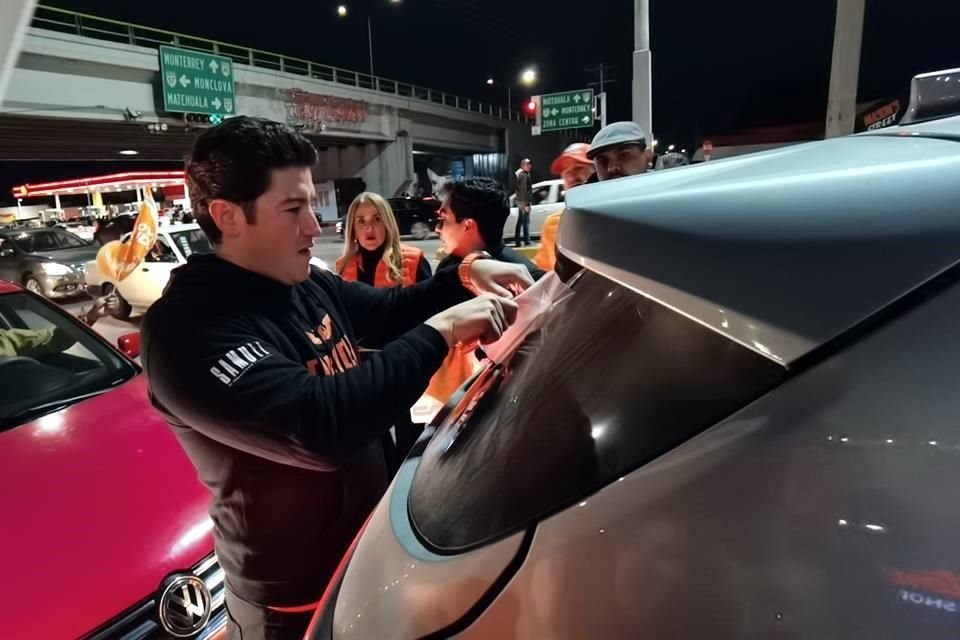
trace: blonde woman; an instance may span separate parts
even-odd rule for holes
[[[344,226],[345,243],[343,255],[336,261],[335,271],[347,281],[360,281],[376,287],[408,286],[426,279],[432,275],[430,265],[421,249],[401,244],[397,221],[390,205],[381,195],[370,192],[364,192],[357,196],[349,206]]]
[[[357,196],[349,206],[344,226],[345,245],[343,255],[336,261],[335,271],[347,281],[360,281],[375,287],[409,286],[431,277],[432,272],[422,250],[401,243],[397,221],[390,205],[380,194],[365,192]],[[396,472],[422,431],[422,427],[413,423],[408,413],[397,418],[394,425],[395,443],[392,451],[388,448],[385,452],[391,474]]]

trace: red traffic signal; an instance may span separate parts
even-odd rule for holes
[[[537,102],[531,98],[525,104],[524,108],[528,116],[533,117],[537,114]]]

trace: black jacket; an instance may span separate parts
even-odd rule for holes
[[[536,282],[547,273],[538,267],[531,261],[524,256],[505,244],[501,244],[500,246],[494,249],[485,250],[495,259],[502,262],[521,265],[525,267]],[[439,274],[441,270],[448,271],[456,271],[451,267],[456,267],[462,262],[462,258],[453,255],[449,255],[437,265],[437,273]]]
[[[516,178],[516,198],[515,200],[517,204],[530,204],[532,201],[532,179],[530,174],[522,169],[518,169],[515,174]]]
[[[212,515],[217,552],[230,588],[242,598],[259,605],[292,606],[316,602],[351,539],[383,493],[387,481],[380,439],[396,417],[418,399],[449,350],[437,331],[419,323],[440,310],[470,297],[451,272],[407,288],[375,289],[361,283],[348,283],[331,273],[315,269],[307,282],[287,287],[210,255],[193,255],[186,266],[176,270],[164,295],[149,310],[142,325],[142,356],[154,406],[164,415],[213,496]],[[387,346],[358,360],[357,349],[363,341]]]

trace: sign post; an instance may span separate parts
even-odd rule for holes
[[[593,88],[550,94],[539,96],[538,124],[543,132],[592,127],[596,116],[594,95]]]
[[[161,45],[159,54],[164,110],[168,112],[182,113],[235,115],[236,102],[232,60],[226,57],[169,47]]]

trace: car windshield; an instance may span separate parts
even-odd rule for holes
[[[110,389],[136,374],[135,368],[57,307],[25,293],[0,295],[0,432],[72,403]]]
[[[206,235],[201,229],[197,229],[175,232],[170,234],[172,240],[186,258],[195,253],[212,253],[214,250]]]
[[[20,234],[10,237],[20,250],[26,253],[32,253],[82,247],[88,246],[88,242],[71,233],[61,229],[49,229],[41,231]]]
[[[556,308],[542,329],[529,335],[504,366],[488,368],[444,421],[424,452],[411,487],[408,506],[416,532],[437,551],[454,552],[507,535],[562,508],[570,506],[722,420],[775,385],[785,374],[784,368],[688,318],[598,274],[586,270],[571,281],[572,294]]]

